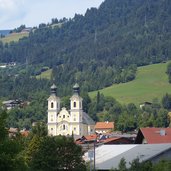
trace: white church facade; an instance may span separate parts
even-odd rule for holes
[[[89,135],[94,133],[95,122],[91,119],[89,115],[83,111],[82,101],[83,101],[79,94],[79,85],[75,84],[73,88],[74,93],[70,99],[70,110],[67,110],[64,106],[61,110],[60,105],[60,99],[57,95],[57,87],[53,84],[51,88],[51,94],[49,98],[48,99],[48,124],[47,122],[48,128],[48,134],[53,136],[60,135],[66,135],[64,136],[71,135],[83,136]]]

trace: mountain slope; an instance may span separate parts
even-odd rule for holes
[[[156,64],[140,67],[138,69],[137,76],[135,80],[127,83],[117,84],[119,85],[113,85],[104,89],[100,90],[100,92],[104,94],[106,96],[111,96],[115,98],[122,103],[129,104],[127,103],[132,103],[139,104],[149,100],[151,103],[154,98],[158,98],[160,100],[167,93],[171,93],[171,86],[168,81],[168,77],[166,73],[166,69],[167,63],[162,63],[160,64]],[[97,92],[98,91],[95,91],[90,93],[91,98],[92,97],[96,96]]]
[[[123,82],[119,79],[123,74],[123,70],[132,64],[135,64],[139,66],[166,61],[171,58],[171,0],[157,0],[153,1],[145,0],[131,0],[127,1],[115,0],[105,0],[98,9],[94,8],[87,10],[85,16],[77,15],[72,19],[60,21],[61,25],[60,27],[50,27],[45,24],[40,24],[39,28],[31,32],[28,38],[24,38],[17,43],[12,43],[4,47],[0,45],[0,62],[16,61],[20,63],[26,63],[33,66],[41,65],[53,68],[53,76],[60,87],[66,87],[68,90],[74,83],[76,79],[85,91],[96,90],[111,85],[116,82]]]

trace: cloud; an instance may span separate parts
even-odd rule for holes
[[[0,0],[0,26],[4,28],[5,30],[5,26],[7,28],[11,28],[14,23],[23,18],[21,17],[24,16],[25,12],[23,6],[24,8],[24,4],[26,0]]]
[[[68,18],[72,18],[73,17],[75,13],[81,14],[85,13],[87,8],[100,6],[100,3],[104,0],[0,0],[0,29],[13,29],[21,25],[21,24],[25,24],[27,26],[36,26],[40,24],[41,23],[46,23],[50,22],[52,18],[57,18],[59,19],[64,17]]]

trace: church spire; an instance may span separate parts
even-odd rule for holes
[[[54,83],[51,87],[51,94],[53,95],[57,95],[57,88],[55,84]]]
[[[79,95],[80,91],[79,85],[76,83],[73,87],[73,91],[75,95]]]

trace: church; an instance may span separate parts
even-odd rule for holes
[[[67,110],[64,106],[61,110],[60,105],[60,99],[57,95],[57,87],[53,84],[51,87],[51,94],[49,98],[48,99],[48,124],[47,122],[48,128],[48,134],[54,136],[59,135],[63,135],[67,136],[70,135],[83,136],[89,135],[94,133],[95,122],[91,119],[89,115],[83,111],[82,100],[83,102],[83,100],[79,93],[79,85],[75,84],[73,88],[73,94],[71,98],[70,99],[70,110]]]

